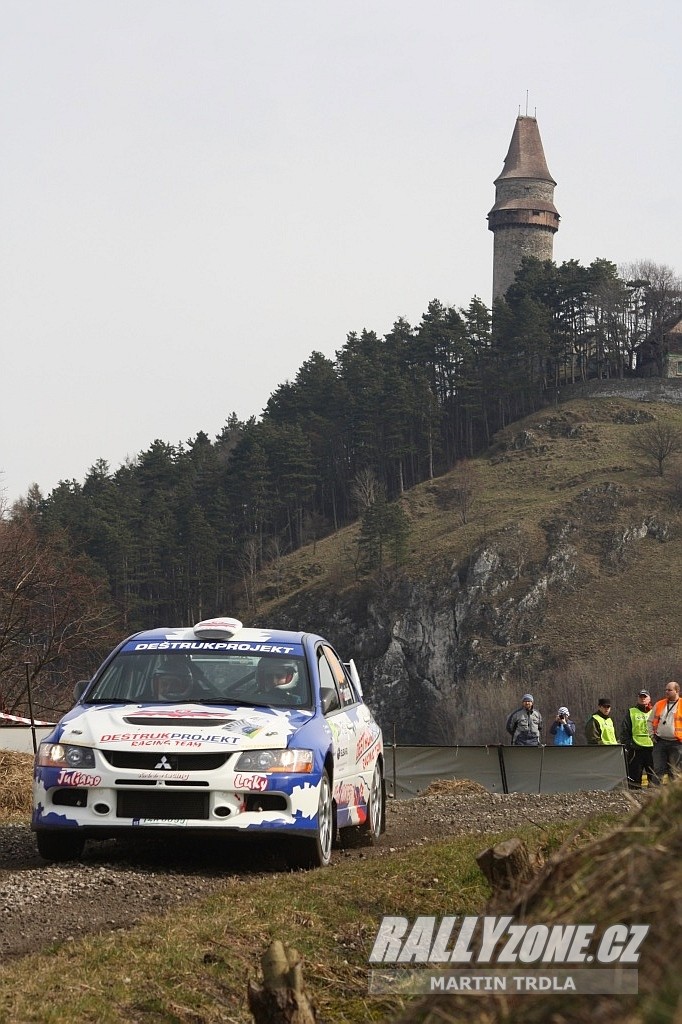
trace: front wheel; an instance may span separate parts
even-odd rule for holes
[[[291,867],[304,869],[328,866],[331,860],[331,855],[334,832],[334,818],[331,786],[326,769],[322,774],[320,785],[318,803],[317,827],[314,837],[296,837],[290,840],[290,846],[288,860]]]
[[[78,860],[83,852],[85,840],[77,831],[53,831],[41,830],[36,833],[36,841],[39,854],[44,860],[59,862]]]

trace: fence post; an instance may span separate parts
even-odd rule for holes
[[[541,792],[542,776],[543,768],[544,754],[545,744],[541,744],[541,758],[539,770],[538,789],[538,794],[542,793]]]
[[[25,664],[27,687],[27,692],[32,739],[34,756],[37,754],[37,745],[35,727],[35,723],[33,711],[30,675],[30,662],[26,661]]]
[[[500,772],[502,784],[503,794],[509,794],[508,786],[506,774],[506,767],[504,761],[504,747],[501,743],[498,747],[498,757],[500,768]]]

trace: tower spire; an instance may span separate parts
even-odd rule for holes
[[[555,182],[548,169],[536,118],[519,114],[514,129],[502,171],[494,183],[496,187],[495,203],[488,215],[488,225],[494,236],[493,279],[493,299],[503,297],[512,283],[524,257],[534,257],[541,260],[551,260],[553,256],[553,237],[559,226],[559,215],[553,202]]]

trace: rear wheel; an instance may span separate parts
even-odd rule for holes
[[[288,860],[291,867],[304,869],[328,866],[331,860],[331,855],[334,832],[334,817],[331,787],[328,775],[325,769],[321,777],[318,804],[317,827],[314,837],[296,837],[290,840],[290,847],[288,853]]]
[[[368,800],[367,819],[360,828],[361,833],[371,841],[376,841],[384,830],[385,800],[385,790],[382,770],[379,762],[377,762],[374,771],[370,787],[370,791]]]
[[[85,840],[77,831],[51,831],[41,830],[36,833],[37,848],[40,856],[49,861],[61,862],[79,859],[83,852]]]
[[[385,813],[384,806],[385,800],[384,775],[377,760],[370,785],[370,795],[368,799],[367,818],[358,828],[359,835],[372,843],[379,839],[384,829]]]
[[[347,848],[355,848],[374,844],[385,830],[385,786],[382,769],[377,761],[372,778],[368,798],[366,819],[362,824],[344,827],[341,832],[343,846]]]

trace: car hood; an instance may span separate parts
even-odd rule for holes
[[[228,748],[235,750],[270,748],[284,749],[296,731],[313,717],[312,711],[236,707],[210,707],[194,704],[166,706],[137,704],[128,705],[77,706],[59,723],[53,739],[80,745],[113,749],[143,748],[200,749]]]

